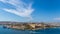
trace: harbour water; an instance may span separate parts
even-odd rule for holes
[[[31,30],[17,30],[13,29],[3,28],[3,26],[0,26],[0,34],[60,34],[60,28],[51,28],[38,30],[33,31]]]

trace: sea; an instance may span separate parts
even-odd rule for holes
[[[50,28],[37,30],[19,30],[6,28],[3,28],[3,26],[0,26],[0,34],[60,34],[60,27],[54,28]]]

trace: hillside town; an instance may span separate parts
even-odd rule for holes
[[[33,30],[44,29],[56,27],[60,27],[60,26],[59,26],[52,24],[42,23],[44,22],[38,23],[30,23],[24,22],[26,23],[20,22],[21,23],[15,22],[1,22],[0,25],[3,25],[3,28],[9,28],[13,29],[26,30]]]
[[[33,30],[42,29],[50,27],[52,27],[52,26],[41,23],[22,23],[24,24],[20,23],[22,24],[10,24],[4,25],[4,27],[9,28],[18,29],[25,30],[25,29],[29,30]]]

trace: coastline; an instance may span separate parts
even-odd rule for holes
[[[44,29],[51,28],[55,27],[55,26],[42,23],[25,23],[21,24],[8,24],[3,26],[3,27],[8,28],[20,30],[35,30]]]

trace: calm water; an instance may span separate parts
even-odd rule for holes
[[[42,30],[44,29],[40,30],[33,31],[27,30],[23,30],[25,31],[21,30],[16,30],[4,28],[1,26],[0,27],[0,34],[60,34],[60,28],[54,28],[46,29]]]

